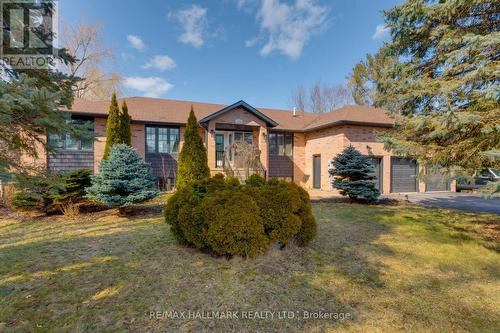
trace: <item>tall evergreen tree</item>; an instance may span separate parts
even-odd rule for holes
[[[131,118],[129,115],[128,111],[128,107],[126,101],[124,100],[122,104],[122,106],[120,114],[120,122],[119,120],[120,128],[119,135],[121,136],[120,140],[121,142],[130,146],[131,144],[131,133],[130,122]]]
[[[120,134],[119,136],[120,128],[120,113],[116,97],[116,93],[113,93],[111,100],[110,106],[109,107],[108,116],[106,124],[106,142],[104,151],[103,160],[107,159],[113,145],[120,143]]]
[[[178,160],[178,173],[176,182],[176,186],[179,187],[183,186],[193,181],[209,178],[210,172],[207,159],[207,153],[201,137],[199,133],[199,126],[192,107],[191,108],[184,136],[184,142]]]
[[[334,178],[332,182],[332,186],[337,189],[339,189],[342,195],[346,195],[353,199],[362,198],[371,201],[376,199],[380,193],[375,187],[375,183],[374,168],[369,159],[361,154],[358,150],[351,146],[349,146],[340,154],[335,157],[332,162],[332,166],[329,172]]]
[[[86,128],[79,129],[67,122],[69,114],[60,112],[60,108],[71,109],[75,88],[81,78],[68,75],[55,68],[50,67],[46,69],[20,69],[9,66],[7,61],[0,61],[0,178],[13,170],[31,172],[37,167],[29,161],[39,158],[40,148],[45,146],[50,152],[54,147],[46,145],[46,133],[62,135],[69,133],[74,137],[86,135]],[[65,48],[56,49],[56,59],[66,64],[74,63],[76,59],[69,54]],[[54,12],[54,1],[43,1],[40,5],[48,11]],[[13,29],[8,21],[3,22],[2,33],[6,33]],[[47,37],[53,37],[53,33],[49,32]]]
[[[498,16],[500,5],[499,1],[483,0],[472,1],[432,0],[410,0],[385,12],[385,21],[391,31],[392,39],[380,52],[396,57],[399,62],[386,68],[377,80],[376,105],[384,107],[394,113],[396,122],[395,130],[380,136],[386,147],[399,154],[413,156],[423,163],[448,167],[459,167],[469,171],[489,166],[500,167],[500,159],[491,158],[491,154],[500,151],[500,95],[498,91],[498,50],[500,46]]]

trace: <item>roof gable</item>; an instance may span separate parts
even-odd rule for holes
[[[258,118],[263,121],[270,127],[277,127],[278,123],[242,100],[237,102],[207,116],[199,120],[200,125],[207,124],[211,120],[225,113],[237,108],[243,108]]]

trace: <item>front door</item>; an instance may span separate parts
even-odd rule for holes
[[[313,158],[313,188],[318,189],[322,188],[321,187],[321,156],[319,155],[314,155]]]

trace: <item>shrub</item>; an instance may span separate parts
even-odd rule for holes
[[[210,170],[208,166],[207,153],[202,139],[199,133],[199,125],[192,108],[191,108],[184,135],[184,142],[178,160],[178,171],[176,183],[176,187],[181,187],[195,181],[198,181],[209,178],[210,174]]]
[[[377,177],[373,176],[374,169],[368,158],[364,156],[352,146],[349,146],[340,154],[333,159],[333,168],[330,170],[330,174],[335,177],[332,183],[332,187],[339,189],[341,194],[349,196],[352,199],[362,198],[371,201],[376,200],[380,193],[375,187],[374,179]]]
[[[47,173],[40,175],[35,175],[19,174],[15,176],[14,182],[17,192],[13,195],[12,205],[17,208],[26,209],[35,209],[48,214],[55,210],[54,199],[57,196],[65,192],[61,176],[57,174]]]
[[[265,185],[266,184],[266,180],[264,178],[257,174],[251,174],[253,175],[249,176],[245,183],[246,186],[255,187],[260,187]]]
[[[316,222],[313,216],[308,194],[305,190],[294,184],[275,180],[267,183],[261,178],[253,177],[248,184],[241,186],[237,179],[230,177],[226,179],[221,175],[217,175],[212,178],[191,183],[187,186],[179,188],[173,196],[168,200],[165,212],[166,222],[171,225],[171,230],[178,242],[204,249],[209,249],[220,255],[238,255],[246,257],[253,257],[268,248],[270,242],[278,241],[282,248],[294,239],[299,246],[306,246],[316,235]]]
[[[69,202],[73,202],[74,203],[80,201],[85,195],[85,189],[91,185],[91,170],[87,169],[78,169],[71,171],[67,172],[62,175],[62,184],[64,188],[64,192],[55,196],[54,197],[54,203],[63,205]]]
[[[134,149],[124,144],[117,144],[112,147],[108,160],[102,160],[99,167],[99,173],[92,178],[92,186],[87,189],[87,197],[97,201],[107,206],[123,208],[156,196],[159,193],[155,186],[154,178],[151,176],[150,168],[135,151]]]
[[[286,183],[277,181],[270,181],[267,185],[260,188],[255,192],[255,199],[259,208],[260,215],[263,221],[266,233],[271,241],[278,241],[283,247],[296,235],[300,228],[301,224],[300,218],[296,214],[301,204],[300,197],[297,191]]]
[[[207,246],[218,254],[225,255],[237,255],[245,257],[254,257],[267,249],[269,243],[264,231],[264,226],[258,212],[258,207],[254,199],[247,194],[234,190],[227,190],[207,195],[203,200],[201,207],[205,218],[208,223],[208,228],[205,233],[205,238]]]
[[[317,231],[317,224],[315,218],[313,214],[309,195],[307,191],[301,187],[293,183],[291,183],[298,193],[300,198],[300,206],[296,214],[298,215],[301,221],[301,226],[299,231],[295,236],[296,243],[300,246],[306,246],[316,237]]]

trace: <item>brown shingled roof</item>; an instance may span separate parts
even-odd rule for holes
[[[255,108],[279,124],[273,129],[296,131],[307,131],[342,124],[368,124],[376,126],[390,127],[394,125],[394,121],[389,117],[383,109],[360,106],[346,106],[321,115],[305,112],[298,112],[295,118],[290,110],[284,110],[261,108]],[[144,122],[157,122],[177,124],[185,124],[192,105],[197,118],[201,119],[226,107],[228,105],[163,99],[139,97],[126,98],[128,109],[133,121]],[[107,116],[110,101],[89,101],[81,99],[75,99],[71,111],[72,113]],[[123,99],[119,99],[120,106]]]

